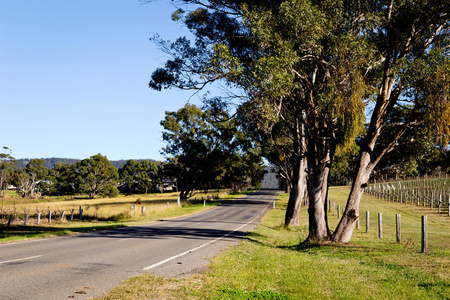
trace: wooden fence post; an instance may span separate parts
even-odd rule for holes
[[[396,241],[399,245],[401,242],[401,216],[400,214],[396,214]]]
[[[434,192],[432,192],[431,194],[430,205],[431,210],[433,208]]]
[[[72,209],[71,214],[70,221],[73,221],[74,211],[74,209]]]
[[[358,219],[356,221],[356,229],[358,230],[360,227],[360,219],[358,216]]]
[[[366,211],[366,233],[370,232],[369,231],[369,222],[370,212],[368,211]]]
[[[83,214],[83,210],[80,205],[79,213],[80,212],[79,216],[80,220],[82,220]]]
[[[422,217],[422,234],[421,238],[422,244],[421,249],[421,253],[425,253],[428,252],[428,244],[427,227],[427,216],[425,215],[423,216]]]
[[[181,206],[180,199],[181,198],[177,198],[177,203],[179,208]]]
[[[11,214],[8,221],[7,227],[10,227],[11,222],[13,218],[13,215]]]
[[[26,214],[24,222],[24,226],[26,226],[27,220],[28,222],[29,214]]]
[[[52,212],[50,209],[48,217],[48,223],[51,223]]]
[[[41,224],[40,223],[41,216],[41,212],[38,212],[37,225]]]
[[[65,216],[65,211],[64,209],[61,215],[60,220],[63,221]]]
[[[382,238],[382,213],[378,213],[378,232],[379,238]]]

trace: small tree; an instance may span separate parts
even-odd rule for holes
[[[30,196],[33,197],[38,198],[39,193],[35,192],[37,185],[38,181],[45,179],[48,174],[48,168],[44,166],[44,160],[42,159],[32,159],[27,165],[25,169],[25,172],[29,175],[30,183],[29,181],[30,191]]]
[[[66,163],[56,163],[54,167],[49,170],[49,175],[53,183],[53,191],[60,195],[66,195],[75,193],[74,184],[76,168],[75,169],[75,164],[71,165]]]
[[[147,195],[148,189],[157,186],[160,182],[158,174],[158,167],[156,163],[145,160],[139,161],[133,160],[129,160],[123,167],[119,169],[119,176],[121,184],[125,186],[127,191],[130,193],[136,193],[145,192],[145,195]]]
[[[11,156],[11,152],[12,152],[8,147],[4,146],[5,153],[0,153],[0,194],[3,198],[5,195],[5,191],[8,187],[8,186],[13,179],[13,175],[15,168],[14,161],[15,161],[14,157]]]

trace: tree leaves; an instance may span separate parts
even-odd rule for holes
[[[240,131],[237,119],[230,118],[226,110],[222,110],[224,104],[210,99],[209,108],[203,110],[192,104],[187,104],[176,112],[166,112],[166,118],[160,123],[164,127],[163,138],[168,144],[162,152],[168,157],[168,163],[164,168],[165,174],[177,179],[182,198],[187,197],[189,193],[195,189],[207,189],[250,184],[261,178],[262,164],[255,145],[251,145],[249,138]]]

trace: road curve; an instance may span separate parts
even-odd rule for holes
[[[235,243],[249,230],[254,228],[268,209],[272,208],[278,191],[263,190],[227,204],[187,217],[144,225],[84,234],[37,240],[0,245],[0,299],[86,299],[101,295],[131,276],[147,273],[168,277],[179,277],[196,271],[204,267],[210,258],[231,244]]]

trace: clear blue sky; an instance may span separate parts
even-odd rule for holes
[[[165,112],[177,110],[188,101],[196,103],[198,97],[189,98],[193,93],[168,90],[160,92],[149,89],[147,85],[153,71],[168,58],[148,39],[158,32],[164,39],[172,39],[187,34],[187,29],[170,19],[174,8],[169,1],[157,1],[143,6],[138,0],[0,0],[0,147],[7,146],[12,150],[12,155],[17,158],[40,158],[59,157],[83,159],[99,153],[106,156],[111,160],[144,158],[161,159],[160,150],[164,145],[161,136],[162,128],[159,124]]]

